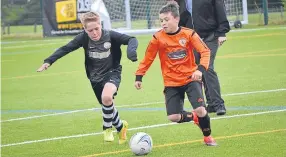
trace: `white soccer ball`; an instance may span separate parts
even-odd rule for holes
[[[137,132],[139,133],[134,134],[131,138],[129,142],[129,145],[131,150],[134,154],[139,156],[144,155],[146,155],[151,152],[153,144],[151,136],[146,133],[142,132]]]

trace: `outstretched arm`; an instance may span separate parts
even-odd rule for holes
[[[141,88],[141,85],[142,79],[145,74],[153,62],[156,57],[158,50],[158,41],[156,37],[154,35],[148,46],[146,50],[144,59],[143,59],[139,65],[139,66],[135,74],[136,74],[135,85],[136,88],[139,89]]]
[[[83,43],[82,45],[83,37],[83,33],[81,33],[78,35],[71,41],[67,44],[63,46],[58,49],[50,56],[44,60],[44,64],[37,70],[37,72],[41,72],[48,69],[53,63],[62,57],[75,50],[81,47],[82,47]]]
[[[128,35],[113,31],[110,31],[110,35],[112,39],[116,40],[116,42],[120,43],[118,44],[128,45],[127,50],[127,55],[128,59],[134,62],[137,61],[137,52],[138,42],[136,38]]]

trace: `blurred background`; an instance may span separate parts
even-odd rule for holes
[[[43,16],[43,11],[45,7],[42,0],[1,0],[1,37],[20,35],[43,36],[43,29],[42,24],[45,19]],[[111,23],[112,29],[127,29],[132,30],[143,29],[145,30],[159,27],[158,16],[158,12],[161,6],[166,3],[166,0],[103,0],[105,6],[109,14]],[[286,25],[285,8],[285,0],[225,0],[225,5],[228,17],[232,25],[237,21],[242,21],[242,27],[246,28],[269,25]],[[90,5],[96,0],[77,0],[79,5],[79,3]],[[54,0],[57,2],[62,0]],[[245,21],[248,25],[244,24]]]

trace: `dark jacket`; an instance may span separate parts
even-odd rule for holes
[[[217,37],[225,36],[226,33],[229,32],[230,28],[229,22],[227,19],[225,6],[223,0],[193,0],[192,3],[192,13],[191,15],[187,9],[186,10],[186,5],[185,0],[176,0],[178,3],[180,7],[180,20],[179,25],[193,29],[200,35],[200,37],[204,38],[208,36],[213,33]]]
[[[123,34],[113,31],[109,31],[110,37],[108,40],[110,41],[111,45],[111,46],[110,50],[113,57],[112,56],[113,59],[112,68],[116,69],[119,67],[121,67],[120,64],[122,53],[121,49],[121,45],[128,45],[127,50],[127,58],[133,61],[137,61],[137,55],[136,51],[138,46],[138,42],[136,38]],[[75,38],[65,45],[56,50],[51,56],[44,60],[44,63],[47,63],[52,64],[59,59],[73,51],[77,50],[78,48],[83,47],[85,54],[85,65],[87,77],[90,79],[90,73],[91,71],[90,66],[92,66],[92,64],[93,60],[89,59],[89,53],[88,55],[89,49],[88,45],[89,41],[89,38],[86,32],[84,30],[82,33],[78,34]],[[109,30],[102,30],[104,31],[108,31]]]

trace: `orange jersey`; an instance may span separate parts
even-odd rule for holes
[[[149,68],[156,57],[157,53],[159,53],[159,55],[161,66],[162,74],[164,81],[164,86],[181,86],[186,84],[192,81],[191,77],[193,73],[197,70],[203,71],[208,69],[210,57],[210,50],[200,38],[199,35],[192,30],[184,27],[180,27],[178,31],[172,34],[168,34],[161,30],[155,33],[148,46],[144,58],[141,62],[136,73],[136,79],[143,76]],[[195,58],[193,52],[194,48],[201,56],[199,68],[195,62]]]

